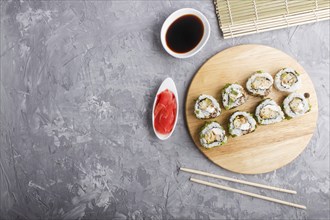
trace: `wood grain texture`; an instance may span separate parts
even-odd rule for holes
[[[276,49],[267,46],[259,45],[242,45],[227,49],[217,54],[208,60],[198,71],[194,77],[187,92],[185,110],[187,126],[190,134],[196,145],[206,157],[216,164],[228,170],[235,172],[247,174],[256,174],[269,172],[284,166],[294,160],[307,146],[312,136],[316,126],[318,111],[318,106],[316,93],[312,82],[308,74],[299,63],[288,55]],[[262,99],[257,97],[249,96],[249,100],[243,105],[231,110],[224,110],[220,98],[220,90],[228,83],[239,83],[244,87],[249,76],[257,70],[263,70],[269,72],[273,77],[282,67],[291,67],[301,73],[302,81],[302,87],[298,92],[309,93],[312,110],[303,116],[270,125],[259,125],[255,132],[239,137],[229,137],[228,143],[222,146],[211,149],[205,149],[200,145],[198,136],[201,126],[206,122],[196,118],[193,111],[195,99],[201,94],[208,94],[214,96],[220,103],[222,110],[221,115],[215,119],[226,129],[228,135],[227,123],[231,114],[237,110],[246,111],[253,113],[257,105]],[[288,93],[280,92],[274,88],[268,97],[273,99],[280,105]]]

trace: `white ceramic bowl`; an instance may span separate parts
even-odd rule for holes
[[[205,45],[209,38],[211,30],[210,25],[207,19],[202,13],[197,10],[190,8],[182,8],[172,13],[165,21],[161,29],[161,41],[164,48],[168,53],[174,57],[179,58],[187,58],[192,56],[199,52]],[[194,15],[198,17],[202,22],[204,27],[204,32],[201,40],[197,46],[193,49],[190,51],[186,53],[177,53],[172,50],[167,46],[166,39],[166,34],[168,29],[173,22],[185,15]]]
[[[160,140],[165,140],[169,138],[171,136],[175,129],[177,122],[179,110],[179,103],[177,90],[174,81],[171,79],[173,78],[167,77],[162,83],[158,90],[154,100],[152,114],[152,123],[155,134]],[[172,131],[168,134],[162,134],[156,131],[154,124],[155,117],[154,116],[154,112],[158,96],[158,94],[159,94],[165,90],[167,89],[172,92],[175,96],[176,100],[177,108],[176,116],[174,124]]]

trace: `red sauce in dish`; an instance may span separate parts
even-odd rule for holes
[[[174,126],[174,125],[176,118],[177,106],[175,94],[167,89],[157,95],[157,99],[154,112],[154,124],[156,131],[162,134],[167,134],[171,132]]]

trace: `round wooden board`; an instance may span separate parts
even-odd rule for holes
[[[267,46],[259,45],[242,45],[227,49],[217,54],[211,58],[198,70],[191,83],[187,93],[185,110],[187,126],[190,134],[196,145],[206,157],[216,164],[230,171],[247,174],[258,174],[272,171],[281,167],[293,161],[307,146],[312,136],[316,126],[318,111],[317,96],[312,82],[308,74],[298,62],[283,52]],[[193,113],[195,100],[200,94],[208,94],[213,96],[220,101],[220,90],[228,83],[238,83],[244,87],[247,79],[254,72],[258,70],[263,70],[269,72],[273,77],[282,67],[291,67],[301,73],[302,81],[302,87],[298,92],[309,93],[312,110],[303,116],[270,125],[258,126],[255,132],[239,137],[229,137],[228,141],[225,145],[210,149],[206,149],[201,146],[199,140],[199,130],[206,120],[198,120]],[[226,130],[228,135],[227,123],[231,114],[238,110],[254,113],[255,108],[262,99],[257,97],[249,96],[249,100],[244,105],[232,110],[225,110],[220,102],[222,110],[221,115],[214,120],[218,121]],[[283,92],[279,92],[274,87],[269,97],[273,99],[280,105],[287,94]]]

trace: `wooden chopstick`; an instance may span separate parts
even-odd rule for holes
[[[232,178],[218,175],[197,170],[181,167],[180,166],[180,170],[190,173],[197,174],[210,177],[221,179],[229,181],[243,184],[251,186],[253,186],[266,189],[282,192],[293,194],[297,194],[297,192],[292,190],[284,189],[276,187],[270,186],[265,185],[251,182],[237,179]]]
[[[259,194],[251,193],[246,191],[240,190],[233,188],[217,184],[201,180],[193,178],[190,178],[190,181],[195,182],[200,184],[209,186],[225,190],[238,193],[245,195],[251,196],[252,197],[261,199],[277,203],[281,204],[298,208],[302,209],[306,209],[306,206],[301,205],[285,201],[269,197],[260,195]]]

